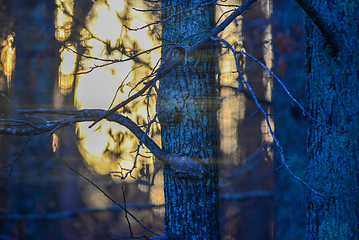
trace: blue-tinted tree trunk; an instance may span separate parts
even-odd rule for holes
[[[304,13],[295,1],[274,1],[273,8],[273,18],[274,70],[277,75],[291,91],[291,93],[304,107],[306,102],[305,59],[304,34]],[[301,240],[305,239],[306,227],[306,202],[305,189],[304,185],[289,175],[288,170],[281,167],[278,171],[274,172],[274,219],[273,238],[277,240]],[[274,78],[273,89],[273,112],[277,114],[274,118],[275,126],[275,132],[284,150],[285,155],[288,160],[287,163],[293,172],[303,179],[305,178],[306,160],[306,137],[307,133],[306,124],[306,119],[301,110],[296,104],[292,104],[292,101],[279,83]],[[283,165],[276,147],[274,147],[275,151],[274,158],[274,170]]]
[[[214,101],[216,100],[215,81],[215,47],[212,42],[194,56],[187,56],[187,60],[161,80],[158,96],[158,109],[161,125],[162,149],[170,153],[178,153],[196,158],[209,169],[210,175],[200,179],[193,179],[186,177],[179,178],[173,171],[166,166],[164,168],[164,190],[166,203],[165,226],[165,232],[172,232],[179,235],[183,239],[219,239],[218,202],[218,180],[216,159],[217,155],[216,132],[216,111]],[[205,33],[199,34],[212,26],[214,14],[214,7],[212,3],[211,5],[184,12],[171,18],[163,23],[163,44],[179,43],[186,47],[191,45],[203,37]],[[195,6],[200,3],[209,2],[208,0],[200,1],[186,1],[176,7],[166,8],[163,12],[163,20],[173,14]],[[164,47],[162,54],[162,66],[168,63],[183,49],[176,49],[171,52],[171,47]],[[162,7],[167,7],[180,2],[176,0],[162,2]]]
[[[358,36],[359,6],[358,1],[327,1],[311,0],[311,4],[329,24],[331,31],[340,35],[340,52],[334,53],[331,47],[311,20],[306,21],[307,68],[308,88],[308,108],[313,117],[338,131],[334,131],[317,122],[308,121],[308,158],[307,181],[314,189],[327,195],[327,197],[319,196],[309,190],[307,194],[307,214],[308,232],[307,239],[359,239],[359,166],[358,162],[359,154],[359,100],[358,96],[359,88],[359,40]]]
[[[16,65],[12,82],[12,101],[21,108],[53,108],[53,100],[54,84],[57,79],[57,71],[59,63],[59,45],[48,40],[54,39],[54,17],[55,1],[49,1],[37,0],[33,1],[21,0],[11,0],[11,6],[12,12],[17,24],[15,32]],[[46,151],[51,152],[52,137],[45,134],[41,136],[34,136],[28,144],[13,166],[13,171],[7,186],[8,205],[6,210],[8,214],[15,214],[48,213],[54,211],[58,205],[56,188],[50,180],[52,176],[52,162],[51,157]],[[10,221],[2,226],[1,233],[20,239],[63,239],[63,233],[55,222],[37,221]],[[13,138],[8,144],[9,152],[16,154],[25,141],[18,138]],[[5,116],[20,119],[26,117],[17,115],[16,109],[13,105],[13,116]],[[14,155],[9,157],[10,164]]]

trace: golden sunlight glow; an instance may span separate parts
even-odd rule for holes
[[[0,90],[2,90],[6,88],[9,90],[10,89],[12,73],[15,67],[15,62],[16,54],[15,56],[14,38],[13,34],[9,34],[6,40],[2,42],[2,48],[3,46],[1,53],[0,60],[4,69],[3,70],[6,80],[1,77],[0,78]]]
[[[76,54],[69,50],[70,49],[63,48],[60,55],[61,59],[61,63],[59,67],[59,73],[58,80],[59,90],[62,94],[66,95],[72,91],[74,77],[76,58]],[[68,47],[76,51],[74,47],[69,45]]]
[[[142,13],[135,12],[122,0],[110,1],[104,2],[99,1],[94,3],[86,22],[86,28],[81,31],[83,46],[87,48],[86,55],[94,58],[81,58],[80,64],[82,73],[76,78],[75,99],[75,106],[79,109],[107,109],[114,106],[136,92],[134,88],[139,80],[150,73],[151,69],[145,66],[141,66],[132,60],[104,66],[107,62],[100,59],[125,59],[129,58],[123,52],[143,51],[156,46],[159,42],[154,42],[150,37],[148,29],[141,30],[133,33],[124,27],[121,18],[125,17],[127,26],[132,26],[141,23],[134,16]],[[76,125],[78,135],[80,139],[79,144],[79,150],[86,161],[97,173],[106,174],[113,172],[121,172],[126,173],[126,169],[131,169],[134,163],[134,159],[138,145],[138,139],[127,129],[115,123],[111,123],[104,120],[88,130],[89,123],[81,123]],[[128,106],[129,108],[122,113],[141,125],[145,123],[148,115],[155,116],[155,99],[151,96],[149,108],[147,108],[147,102],[144,98],[133,101]],[[156,51],[157,57],[147,54],[140,56],[141,60],[152,66],[158,61],[160,51]],[[136,162],[139,169],[141,164],[153,164],[152,160],[140,156]],[[141,148],[141,154],[149,156],[147,148]],[[119,177],[112,174],[113,181],[118,182]],[[63,66],[62,72],[74,70]],[[132,175],[137,176],[138,169],[134,169]],[[150,133],[156,130],[157,126],[153,126]],[[129,176],[125,181],[134,181]],[[142,16],[146,20],[147,13]],[[141,25],[145,24],[142,20]]]
[[[111,43],[111,47],[114,47],[119,39],[122,29],[122,25],[118,18],[116,13],[113,8],[109,8],[107,4],[99,1],[94,3],[92,11],[93,17],[88,20],[87,25],[90,31],[93,35]],[[123,0],[118,0],[118,6],[122,2],[123,7]]]
[[[220,96],[222,100],[222,105],[218,114],[218,122],[220,130],[220,147],[222,152],[226,154],[231,154],[238,153],[240,149],[238,147],[238,132],[237,132],[239,121],[243,120],[246,111],[245,107],[246,99],[241,95],[236,96],[234,88],[238,87],[238,83],[236,79],[238,76],[237,69],[235,63],[233,54],[230,52],[225,53],[225,49],[222,49],[221,57],[219,61],[220,79],[221,90],[220,91]],[[232,46],[235,42],[238,50],[243,50],[242,21],[240,18],[231,24],[221,33],[221,37],[227,40]],[[220,15],[230,9],[227,7],[217,7],[217,17],[222,16]],[[236,0],[230,0],[225,3],[229,5],[234,4],[238,4]],[[239,160],[236,158],[229,158],[233,160]]]
[[[163,173],[161,169],[158,174],[157,173],[154,180],[154,184],[150,189],[150,204],[157,205],[161,205],[165,203],[165,199],[163,191],[163,184],[164,186],[163,177]],[[158,216],[163,217],[165,213],[165,210],[162,208],[154,208],[153,210],[154,214]]]
[[[221,134],[221,141],[220,139],[221,147],[221,151],[226,154],[230,154],[238,151],[237,135],[237,131],[232,129],[237,129],[238,122],[244,119],[245,111],[245,104],[246,100],[244,96],[240,95],[235,97],[233,95],[233,89],[221,89],[221,97],[225,99],[223,99],[221,108],[218,114],[219,118],[219,126]]]
[[[97,109],[107,109],[110,105],[114,96],[119,85],[115,78],[107,69],[103,68],[98,68],[91,73],[87,74],[80,75],[76,86],[75,99],[75,106],[79,109],[84,109],[88,108]]]
[[[53,134],[52,135],[53,138],[52,143],[52,148],[53,152],[56,152],[58,150],[59,146],[58,143],[59,145],[59,140],[57,135],[55,133]]]
[[[131,94],[137,93],[135,87],[139,80],[150,73],[151,69],[145,66],[140,67],[133,60],[104,66],[107,62],[99,59],[124,59],[129,58],[122,51],[124,50],[130,53],[134,51],[142,51],[154,47],[156,43],[150,38],[148,29],[132,32],[123,26],[122,21],[126,21],[126,26],[144,25],[149,14],[135,12],[122,0],[109,0],[105,3],[101,1],[95,2],[87,19],[86,28],[81,31],[82,37],[82,44],[88,48],[85,54],[98,59],[82,58],[80,64],[82,68],[81,72],[87,73],[78,75],[75,91],[75,106],[79,109],[108,109],[113,102],[112,107],[124,100]],[[88,129],[89,123],[77,124],[77,131],[80,139],[79,144],[80,152],[89,165],[99,173],[104,174],[116,171],[120,172],[132,168],[138,141],[129,130],[117,124],[102,121],[92,128]],[[130,110],[126,110],[123,114],[140,124],[146,123],[148,112],[146,102],[143,97],[128,104]],[[151,55],[145,54],[140,58],[152,66],[159,60]],[[149,113],[152,117],[155,113],[154,98],[150,98]],[[152,164],[152,159],[139,157],[138,162]],[[141,154],[147,155],[148,149],[141,148]],[[138,15],[142,15],[143,21],[139,21]],[[136,177],[137,169],[132,173]],[[118,46],[126,46],[123,50]],[[121,20],[125,15],[127,20]],[[130,177],[126,181],[132,181]]]
[[[55,38],[59,41],[65,41],[70,35],[71,31],[71,27],[73,19],[72,18],[69,14],[72,15],[73,13],[74,0],[56,0],[56,3],[58,7],[56,14],[55,25],[55,30],[56,28],[55,34]]]

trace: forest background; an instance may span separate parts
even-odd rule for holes
[[[147,149],[138,150],[138,140],[126,129],[117,124],[102,121],[89,130],[90,123],[79,123],[69,128],[62,128],[48,136],[33,136],[29,137],[1,136],[1,166],[8,166],[1,169],[0,227],[2,239],[108,239],[132,234],[137,236],[150,233],[131,219],[130,229],[125,213],[89,182],[79,176],[85,176],[114,199],[122,204],[148,228],[159,233],[163,232],[164,205],[162,164],[148,153]],[[3,119],[19,119],[30,122],[41,122],[48,114],[33,118],[29,115],[18,115],[18,109],[62,109],[72,111],[78,109],[108,109],[127,98],[128,94],[139,89],[137,81],[152,73],[160,58],[160,50],[156,49],[147,54],[135,55],[159,45],[159,25],[150,25],[142,30],[138,29],[159,19],[158,13],[139,10],[150,8],[154,2],[130,1],[90,1],[86,0],[46,2],[45,1],[1,1],[1,91],[0,106]],[[223,48],[219,50],[220,57],[217,68],[218,109],[217,113],[220,216],[221,239],[304,239],[306,234],[306,189],[304,184],[291,176],[291,172],[305,181],[307,150],[307,118],[299,107],[261,65],[244,57],[240,59],[244,73],[265,111],[271,115],[269,119],[284,150],[290,172],[284,168],[266,123],[248,89],[237,81],[236,66],[231,52]],[[227,40],[235,49],[247,52],[263,63],[276,74],[302,106],[306,105],[306,88],[304,32],[304,13],[295,1],[273,2],[262,0],[257,2],[218,36]],[[144,99],[134,101],[120,112],[141,125],[146,124],[148,115],[155,116],[154,94]],[[216,6],[217,19],[234,5],[242,3],[227,1]],[[159,124],[153,123],[147,132],[160,146]],[[339,231],[356,236],[349,225],[339,224]],[[130,55],[133,60],[121,63],[110,60],[119,59]],[[321,228],[334,226],[335,222],[327,221]],[[136,157],[137,167],[123,179],[132,167]],[[58,115],[52,114],[50,120],[57,121]],[[13,126],[24,122],[12,122]],[[77,175],[68,166],[76,170]]]

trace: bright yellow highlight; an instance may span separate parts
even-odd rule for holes
[[[56,28],[55,34],[55,38],[60,41],[65,41],[70,35],[71,31],[71,27],[73,19],[72,20],[74,2],[73,0],[56,0],[56,3],[58,6],[55,22],[55,30]],[[70,14],[71,16],[68,15]]]
[[[53,152],[56,152],[58,150],[59,146],[59,140],[58,136],[54,133],[55,134],[52,134],[53,139],[52,142],[52,148]]]
[[[10,34],[5,41],[2,42],[3,50],[2,48],[0,59],[3,67],[3,71],[6,78],[7,79],[4,79],[0,77],[0,90],[2,90],[6,88],[6,86],[9,92],[11,81],[11,79],[12,73],[15,67],[15,62],[16,54],[15,56],[14,38],[13,34]]]
[[[75,53],[66,48],[63,48],[60,55],[62,61],[59,67],[59,76],[58,83],[60,92],[65,95],[71,92],[73,87],[74,74],[75,72],[76,57]],[[72,45],[67,46],[75,51],[77,51],[76,50]]]
[[[142,78],[150,73],[151,69],[145,66],[141,66],[132,60],[103,66],[111,62],[100,60],[103,59],[128,59],[124,52],[131,54],[134,50],[140,52],[153,47],[158,44],[151,39],[148,29],[132,32],[123,26],[125,24],[129,27],[146,24],[148,14],[144,14],[133,11],[126,1],[120,0],[108,0],[107,3],[98,1],[94,3],[86,22],[86,28],[81,31],[82,38],[81,44],[87,48],[85,55],[93,58],[81,57],[80,65],[82,74],[78,75],[75,92],[75,106],[79,109],[108,109],[113,101],[112,107],[126,99],[129,95],[134,94],[141,88],[142,84],[133,89]],[[100,174],[107,174],[111,172],[132,168],[137,149],[139,141],[129,130],[115,123],[111,123],[104,120],[88,130],[89,123],[77,124],[78,135],[80,139],[79,148],[82,155],[89,165]],[[122,113],[134,121],[144,125],[147,121],[148,111],[151,116],[155,115],[154,100],[151,96],[148,110],[145,98],[140,98],[128,104],[129,111]],[[152,67],[157,60],[148,54],[140,55],[141,61],[148,62]],[[152,164],[152,160],[139,156],[137,162],[138,168],[143,163]],[[60,68],[62,73],[74,71],[65,65]],[[147,148],[141,148],[140,153],[149,156]],[[132,175],[137,176],[137,168]],[[142,16],[144,20],[139,20],[138,15]],[[121,22],[124,15],[126,20]],[[131,181],[130,176],[126,180]],[[64,59],[67,59],[64,52]]]
[[[122,29],[122,25],[118,18],[116,13],[113,8],[109,8],[105,2],[96,2],[93,6],[92,12],[93,16],[87,23],[88,28],[93,35],[111,43],[111,47],[115,46],[120,36]],[[118,0],[117,7],[120,8],[120,3],[123,7],[123,0]]]

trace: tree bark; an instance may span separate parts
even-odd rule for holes
[[[323,18],[329,21],[329,25],[337,29],[341,39],[341,51],[338,55],[334,55],[321,33],[310,19],[306,21],[307,68],[308,90],[308,104],[309,112],[317,120],[326,124],[326,126],[314,121],[308,121],[308,161],[307,178],[308,184],[318,191],[326,195],[326,197],[319,196],[309,190],[307,194],[307,216],[308,230],[307,239],[359,239],[359,189],[358,185],[359,177],[358,173],[359,137],[359,100],[358,95],[359,87],[358,74],[359,64],[358,49],[359,43],[358,36],[359,6],[358,1],[324,1],[312,0],[311,5],[318,10]]]
[[[213,43],[209,43],[199,53],[187,57],[186,61],[161,80],[158,95],[158,112],[161,125],[162,149],[167,152],[190,156],[199,160],[208,170],[209,174],[199,179],[193,179],[183,176],[179,178],[168,166],[164,166],[164,190],[166,203],[165,226],[165,233],[171,232],[177,234],[183,239],[220,239],[218,215],[218,180],[216,159],[217,155],[216,128],[216,112],[215,103],[216,99],[215,80],[215,47]],[[162,3],[163,10],[162,14],[165,19],[176,13],[183,12],[163,22],[163,44],[178,43],[187,48],[202,38],[213,24],[214,12],[214,4],[196,8],[200,4],[208,2],[208,0],[194,1],[186,1],[175,7],[168,7],[181,2],[177,0],[170,0]],[[179,48],[175,49],[170,46],[162,49],[162,65],[166,65],[174,58],[186,50]],[[188,12],[184,10],[194,8]]]

